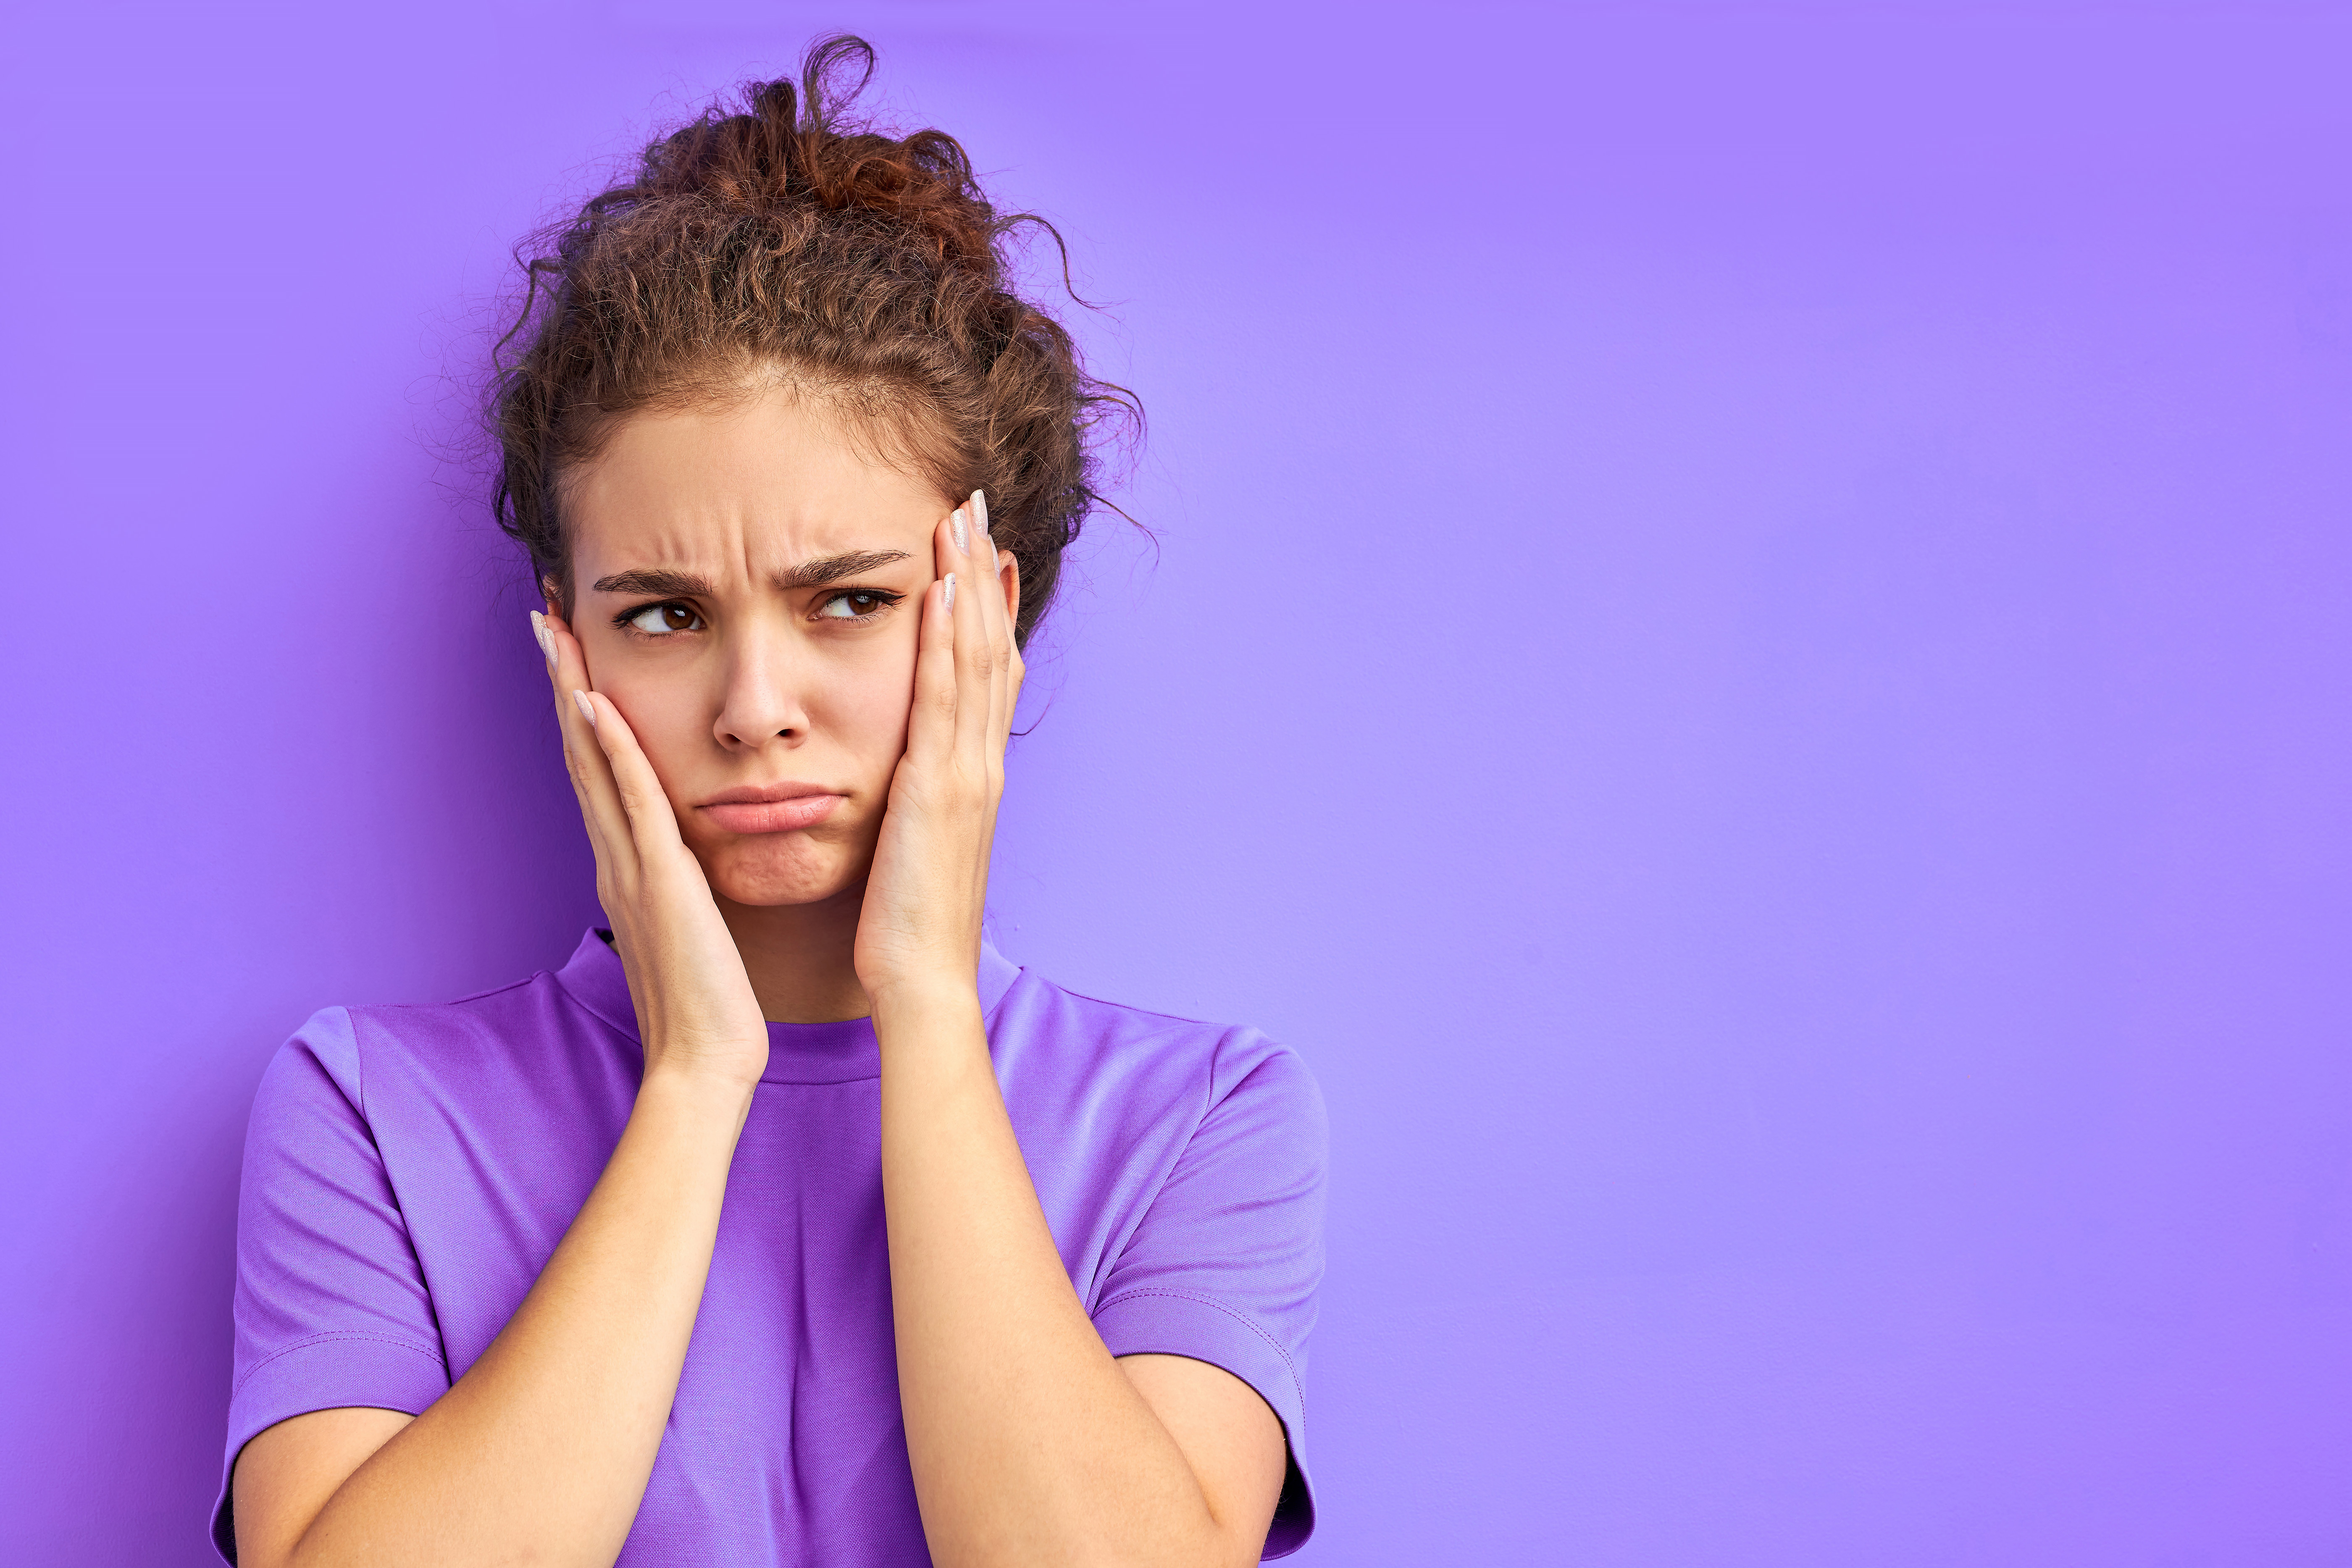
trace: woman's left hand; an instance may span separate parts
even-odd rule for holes
[[[979,490],[934,531],[938,579],[926,593],[906,748],[894,775],[866,892],[855,946],[856,973],[877,1013],[899,997],[974,994],[992,833],[1003,782],[1003,760],[1024,666],[1012,634],[1019,591],[1017,566],[989,538],[985,499]]]

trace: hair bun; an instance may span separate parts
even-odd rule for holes
[[[886,134],[853,112],[877,68],[874,48],[862,38],[843,35],[822,40],[808,52],[798,82],[787,77],[744,86],[740,113],[709,113],[650,146],[636,189],[646,199],[700,198],[730,214],[787,219],[795,209],[814,205],[828,213],[864,212],[901,224],[920,235],[935,266],[975,269],[993,279],[1002,225],[978,184],[968,154],[953,137],[931,129],[900,138]]]

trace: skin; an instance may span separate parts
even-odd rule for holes
[[[945,1568],[1067,1564],[1238,1565],[1256,1562],[1286,1468],[1280,1423],[1253,1389],[1223,1370],[1179,1356],[1110,1357],[1062,1269],[991,1069],[976,987],[982,912],[1003,755],[1023,668],[1011,632],[1021,593],[1016,566],[988,541],[982,497],[962,506],[866,454],[817,402],[775,386],[736,406],[632,417],[569,490],[577,599],[567,621],[551,598],[542,641],[570,770],[597,858],[599,889],[637,1010],[647,1065],[636,1103],[607,1167],[524,1302],[480,1360],[423,1415],[335,1408],[278,1423],[245,1447],[232,1483],[240,1558],[247,1568],[531,1563],[611,1565],[625,1542],[652,1468],[711,1258],[727,1170],[768,1052],[764,1024],[872,1016],[880,1044],[882,1158],[900,1392],[914,1479],[931,1557]],[[790,779],[837,797],[813,825],[773,831],[713,796]]]

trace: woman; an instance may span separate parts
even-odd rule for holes
[[[248,1142],[240,1219],[236,1372],[217,1544],[245,1568],[379,1563],[1239,1564],[1294,1549],[1309,1530],[1298,1366],[1320,1270],[1321,1105],[1297,1059],[1262,1037],[1072,995],[1000,958],[980,935],[989,850],[1024,643],[1091,498],[1087,432],[1115,394],[1086,378],[1062,330],[1008,289],[995,216],[954,142],[934,131],[898,140],[846,123],[829,84],[871,51],[839,38],[813,50],[804,71],[654,144],[633,180],[592,200],[533,269],[519,356],[498,382],[501,521],[529,551],[548,606],[533,617],[608,919],[560,971],[446,1005],[325,1010],[287,1045],[264,1077]]]

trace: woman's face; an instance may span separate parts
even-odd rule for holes
[[[934,530],[956,503],[853,446],[822,402],[779,389],[737,407],[629,416],[596,459],[572,476],[565,494],[575,587],[568,622],[583,648],[591,681],[627,719],[668,795],[683,837],[721,897],[743,905],[803,904],[840,894],[864,879],[907,731],[923,592],[935,576]]]

